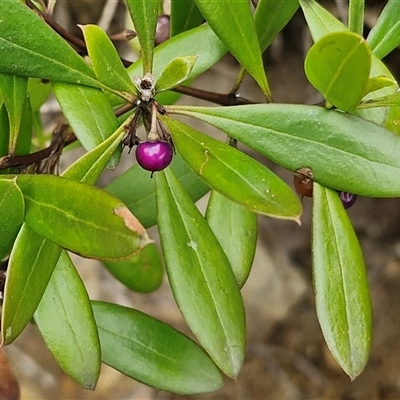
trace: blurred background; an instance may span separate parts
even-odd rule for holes
[[[353,207],[348,211],[363,249],[370,283],[374,314],[374,337],[370,359],[364,372],[353,382],[341,371],[326,348],[316,316],[312,286],[310,244],[310,199],[304,198],[303,205],[302,227],[290,222],[260,217],[258,244],[253,270],[242,291],[247,315],[247,352],[244,366],[237,380],[226,379],[225,387],[215,393],[193,396],[180,396],[152,389],[133,380],[104,365],[95,391],[89,391],[79,387],[61,371],[44,344],[35,326],[30,325],[16,341],[4,350],[21,387],[21,399],[86,399],[168,400],[181,399],[205,400],[298,399],[400,399],[400,199],[387,199],[359,198]],[[304,57],[311,42],[302,13],[298,11],[264,56],[265,66],[275,102],[312,104],[322,100],[306,80],[303,69]],[[173,300],[166,278],[160,289],[154,293],[145,295],[131,292],[111,276],[98,262],[74,256],[74,260],[92,298],[134,307],[162,320],[184,332],[190,334]],[[126,28],[124,2],[115,0],[58,0],[54,12],[57,22],[77,35],[81,34],[76,24],[97,23],[111,34],[117,33]],[[230,91],[240,67],[229,55],[193,83],[194,87],[224,93]],[[374,23],[386,1],[366,1],[366,33]],[[240,96],[256,101],[263,101],[262,95],[252,79],[247,77],[240,91]],[[134,156],[124,153],[121,164],[115,172],[107,172],[100,181],[100,186],[105,184],[134,163]],[[43,117],[51,130],[59,111],[54,100],[44,106]],[[323,4],[345,22],[347,1],[327,1]],[[385,60],[396,77],[400,76],[399,52],[395,51]],[[292,184],[292,174],[253,154],[285,180]],[[79,149],[63,155],[61,169],[79,155]],[[128,45],[123,43],[120,49],[128,59],[134,60]],[[191,98],[182,98],[179,102],[190,104],[207,104]],[[199,201],[199,208],[204,210],[206,199]],[[151,236],[157,238],[156,229],[150,229]],[[213,134],[209,129],[199,125],[200,129]],[[168,1],[164,9],[168,13]]]

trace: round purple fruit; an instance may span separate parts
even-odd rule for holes
[[[345,209],[347,209],[351,207],[355,202],[357,197],[357,195],[351,193],[340,191],[339,192],[339,196]]]
[[[163,170],[171,163],[173,156],[173,150],[172,145],[168,142],[156,140],[157,141],[151,141],[143,142],[137,145],[136,150],[136,158],[138,163],[143,169],[154,172]]]

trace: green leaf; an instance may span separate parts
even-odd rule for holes
[[[397,84],[395,80],[385,76],[377,76],[368,80],[367,85],[365,89],[365,95],[374,92],[383,88],[393,86],[397,86]]]
[[[361,102],[357,107],[357,109],[363,109],[367,108],[395,106],[396,107],[400,106],[400,92],[397,92],[390,95],[365,101],[366,102]]]
[[[211,187],[236,202],[245,206],[251,211],[278,218],[291,219],[297,221],[301,213],[301,204],[297,196],[289,186],[264,166],[247,155],[228,145],[210,137],[176,120],[166,117],[161,119],[171,132],[176,149],[190,167]]]
[[[72,129],[84,148],[90,150],[97,146],[113,133],[118,128],[118,122],[114,114],[111,106],[104,92],[98,89],[82,86],[58,82],[53,84],[55,94],[64,114],[68,121]],[[118,164],[121,152],[120,151],[111,159],[110,168],[115,168]]]
[[[348,21],[348,26],[349,30],[358,34],[361,36],[363,35],[364,25],[364,12],[365,0],[349,0]]]
[[[27,97],[27,91],[28,79],[24,77],[0,74],[0,90],[8,113],[9,125],[9,154],[15,154],[20,128],[21,120],[24,108],[25,101]]]
[[[347,30],[347,28],[331,14],[313,0],[300,0],[300,4],[303,10],[309,28],[314,41],[318,40],[323,36],[331,32]],[[356,113],[364,118],[374,122],[380,125],[384,125],[386,120],[396,120],[398,117],[396,110],[389,109],[389,111],[382,109],[357,110]],[[385,65],[372,53],[372,59],[370,77],[385,76],[390,79],[394,79],[392,75]],[[367,95],[367,100],[391,94],[395,92],[396,88],[390,87],[383,88],[376,92],[371,93]],[[396,127],[392,124],[392,128]]]
[[[131,256],[149,241],[146,231],[139,222],[129,211],[122,202],[104,191],[95,187],[68,179],[49,175],[19,175],[17,179],[17,184],[21,189],[25,199],[26,208],[25,221],[35,231],[66,249],[90,258],[115,259]]]
[[[148,293],[156,290],[161,285],[164,272],[162,259],[158,250],[155,244],[149,244],[144,247],[135,255],[129,259],[116,262],[107,261],[103,261],[103,264],[112,275],[131,290],[143,293]]]
[[[154,179],[150,179],[150,173],[146,171],[136,164],[135,166],[129,169],[118,177],[105,187],[105,190],[112,194],[124,202],[128,208],[138,219],[142,223],[144,227],[148,228],[156,224],[156,212],[155,189]],[[197,201],[209,191],[209,187],[190,169],[178,154],[176,154],[170,166],[181,183],[193,201]]]
[[[298,8],[299,4],[298,0],[287,0],[283,1],[269,0],[259,0],[254,14],[254,21],[258,38],[260,43],[262,53],[272,42],[278,34],[290,20]]]
[[[49,82],[44,82],[40,79],[34,78],[30,78],[28,82],[28,92],[29,92],[32,109],[33,112],[37,112],[40,108],[47,100],[52,90],[52,88]]]
[[[184,190],[171,170],[167,169],[155,174],[157,197],[157,219],[168,277],[176,301],[189,327],[210,356],[222,371],[230,377],[237,377],[244,359],[245,325],[243,304],[238,286],[226,256],[207,223]]]
[[[84,285],[67,253],[63,250],[43,296],[34,315],[35,322],[47,346],[62,369],[67,374],[80,385],[88,389],[94,389],[100,372],[101,359],[99,338],[89,298]]]
[[[94,184],[100,176],[103,171],[110,163],[110,161],[115,153],[120,147],[122,138],[124,137],[126,133],[123,124],[107,139],[96,147],[81,157],[68,167],[62,174],[63,177],[83,182],[83,183]]]
[[[0,346],[7,345],[16,339],[30,321],[42,297],[61,252],[60,247],[35,232],[24,223],[17,237],[11,253],[8,265],[7,276],[4,294],[4,302],[2,308],[1,331],[1,339]]]
[[[19,130],[16,143],[15,150],[15,155],[24,155],[29,154],[31,150],[32,140],[32,110],[29,95],[25,95],[20,123],[19,126]]]
[[[317,41],[310,49],[305,60],[305,69],[306,75],[311,84],[323,95],[328,102],[341,109],[347,111],[355,107],[360,101],[364,94],[370,73],[371,63],[371,53],[368,46],[363,38],[357,34],[347,31],[329,33]]]
[[[232,54],[257,82],[264,94],[268,98],[272,97],[270,91],[265,74],[260,47],[254,22],[249,3],[247,0],[237,0],[233,2],[229,0],[223,1],[196,0],[196,3],[201,12],[216,34],[227,47]]]
[[[158,13],[160,5],[160,0],[126,0],[129,12],[133,22],[135,30],[137,34],[140,45],[141,54],[143,62],[143,75],[152,72],[153,58],[155,38],[155,33],[157,22]]]
[[[149,316],[139,311],[114,304],[93,301],[92,304],[99,332],[102,351],[102,361],[136,380],[159,389],[181,394],[197,394],[216,390],[223,385],[221,373],[204,351],[193,341],[168,325]]]
[[[19,0],[0,1],[0,14],[2,18],[0,22],[0,46],[2,55],[0,59],[0,72],[5,74],[41,78],[97,87],[101,87],[90,67],[72,48],[67,42],[58,35],[37,15]]]
[[[0,231],[0,260],[4,259],[10,252],[16,237],[24,219],[24,208],[25,208],[23,196],[19,188],[16,183],[15,179],[11,179],[9,180],[0,180],[0,191],[1,195],[0,200],[0,214],[1,218]]]
[[[196,5],[195,0],[171,0],[171,7],[170,24],[171,36],[174,36],[185,31],[187,31],[198,26],[203,22],[204,18]]]
[[[301,6],[309,29],[314,42],[318,41],[321,37],[329,33],[337,31],[342,31],[348,28],[314,0],[299,0],[300,6]]]
[[[314,183],[312,219],[312,239],[313,271],[317,313],[321,328],[328,346],[334,358],[345,372],[353,379],[361,373],[367,361],[371,344],[372,328],[372,310],[366,273],[361,249],[349,219],[336,192]]]
[[[1,134],[0,145],[0,157],[7,155],[8,155],[9,141],[9,122],[8,113],[6,107],[4,103],[3,102],[0,106],[0,130]],[[4,173],[4,169],[2,172],[0,169],[0,174]]]
[[[206,214],[206,219],[211,229],[218,240],[228,259],[239,287],[242,287],[245,283],[251,270],[252,265],[256,248],[257,234],[257,216],[245,207],[234,202],[215,191],[212,191],[208,204]]]
[[[168,112],[180,113],[198,118],[207,122],[280,165],[293,171],[305,166],[310,167],[314,173],[314,180],[321,184],[335,189],[366,196],[379,197],[398,197],[400,193],[399,169],[400,161],[397,150],[400,143],[400,138],[388,130],[362,118],[336,111],[314,106],[279,104],[266,104],[229,107],[168,107]]]
[[[125,68],[123,65],[115,47],[105,32],[100,28],[97,25],[88,25],[80,26],[84,36],[92,66],[99,80],[108,87],[120,91],[124,91],[130,93],[135,93],[136,89]]]
[[[194,56],[198,56],[196,63],[193,68],[189,78],[192,79],[201,74],[217,62],[226,54],[227,50],[226,46],[221,42],[208,25],[204,25],[183,33],[176,36],[163,43],[155,48],[153,74],[156,80],[158,79],[167,64],[177,57]],[[141,59],[128,68],[129,75],[132,77],[136,75],[140,75],[142,66],[142,59]]]
[[[380,59],[384,57],[397,47],[400,43],[400,21],[398,17],[400,10],[400,3],[396,0],[389,0],[386,4],[383,10],[375,24],[369,33],[367,39],[367,41],[370,46],[373,53]]]
[[[167,90],[172,88],[187,80],[197,60],[197,56],[187,56],[183,57],[178,57],[171,61],[165,68],[161,75],[158,79],[156,85],[156,89],[158,92]]]

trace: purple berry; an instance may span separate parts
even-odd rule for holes
[[[157,141],[151,141],[143,142],[137,145],[136,150],[136,158],[138,163],[143,169],[154,172],[163,170],[171,163],[173,156],[173,150],[172,145],[168,142],[156,140]]]
[[[339,196],[345,209],[347,209],[351,207],[355,202],[357,197],[357,195],[353,194],[347,192],[339,191]]]

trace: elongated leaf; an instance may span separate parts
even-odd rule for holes
[[[178,34],[196,27],[200,25],[204,19],[196,4],[194,0],[187,0],[183,1],[179,0],[171,0],[171,36],[174,36]]]
[[[37,78],[30,78],[28,82],[28,92],[29,92],[32,109],[33,112],[37,112],[40,108],[46,101],[51,93],[52,89],[51,85],[49,83]]]
[[[390,86],[397,86],[397,85],[396,81],[385,76],[376,76],[378,77],[371,78],[368,80],[366,89],[365,90],[365,94],[367,94],[381,89]]]
[[[1,195],[0,200],[0,214],[1,218],[0,231],[0,260],[7,256],[11,250],[12,246],[24,219],[24,201],[23,196],[19,188],[16,184],[15,179],[11,180],[0,180],[0,191]]]
[[[9,142],[9,124],[8,113],[6,107],[4,103],[3,102],[0,106],[0,127],[2,134],[1,132],[0,149],[0,157],[4,156],[8,154]],[[0,174],[4,173],[4,170],[0,170]]]
[[[359,117],[319,107],[312,106],[277,104],[264,104],[221,108],[180,107],[174,106],[173,111],[196,117],[213,125],[289,170],[295,171],[304,166],[310,167],[314,173],[314,180],[332,188],[366,196],[381,197],[396,197],[400,195],[400,183],[398,179],[400,164],[397,149],[400,143],[400,138],[386,129]]]
[[[0,74],[0,89],[8,113],[9,121],[9,154],[15,154],[20,128],[21,120],[27,95],[28,78],[24,77]]]
[[[305,60],[305,70],[307,78],[314,87],[322,93],[326,100],[338,108],[347,111],[355,107],[360,101],[364,94],[367,84],[370,72],[371,64],[371,53],[369,48],[365,41],[362,37],[355,33],[347,31],[341,32],[333,32],[324,36],[315,43],[310,49]]]
[[[49,240],[34,232],[24,223],[17,237],[11,253],[8,266],[2,311],[1,330],[1,342],[0,346],[9,344],[18,337],[31,319],[42,297],[61,252],[61,248]]]
[[[19,131],[17,135],[17,140],[15,146],[14,151],[16,155],[24,155],[29,154],[31,150],[32,132],[32,110],[29,95],[26,94],[24,99],[22,113],[20,122],[19,127]],[[14,150],[10,146],[10,151]]]
[[[221,370],[231,377],[237,376],[243,362],[244,354],[245,326],[243,305],[239,289],[227,258],[207,223],[192,202],[170,169],[155,174],[157,197],[157,217],[162,246],[169,280],[175,299],[190,328],[208,353]]]
[[[348,217],[336,192],[314,183],[313,204],[313,222],[312,237],[313,271],[318,319],[327,344],[333,356],[344,371],[353,379],[361,373],[367,361],[371,344],[372,326],[372,312],[367,279],[362,253],[357,239]]]
[[[395,0],[389,0],[386,4],[376,23],[368,34],[367,41],[371,48],[373,53],[380,59],[384,57],[397,47],[400,43],[400,21],[398,17],[400,10],[400,3]]]
[[[153,57],[155,38],[155,33],[157,22],[157,18],[160,5],[160,0],[126,0],[129,12],[133,22],[139,40],[143,64],[143,74],[152,72]]]
[[[226,46],[221,42],[208,25],[204,25],[183,33],[176,36],[156,47],[154,55],[154,61],[153,74],[156,80],[158,79],[166,65],[177,57],[192,56],[198,56],[198,57],[189,77],[190,80],[204,72],[217,62],[226,54],[227,50]],[[140,75],[142,66],[142,61],[141,59],[128,68],[129,75],[132,77],[136,75]]]
[[[126,133],[124,128],[126,124],[122,124],[114,133],[96,147],[81,157],[64,171],[62,175],[64,177],[90,184],[94,184],[108,164],[110,166],[110,161],[121,146],[121,141]],[[125,122],[127,123],[133,117],[131,117]]]
[[[258,38],[260,43],[261,50],[264,51],[270,45],[277,35],[289,21],[297,10],[299,6],[298,0],[287,0],[283,1],[269,0],[259,0],[254,14],[254,21]]]
[[[271,95],[265,74],[261,55],[261,51],[252,14],[247,0],[237,0],[233,2],[229,0],[221,1],[196,0],[196,3],[201,12],[216,34],[227,47],[232,54],[239,62],[255,79],[267,98],[270,98]]]
[[[124,202],[129,209],[146,228],[150,227],[156,224],[155,182],[150,177],[150,173],[144,170],[137,164],[129,169],[105,187],[105,190],[112,194]],[[197,201],[209,191],[209,187],[190,169],[178,154],[176,154],[170,166],[181,183],[193,201]]]
[[[185,57],[180,57],[176,58],[169,63],[165,68],[161,75],[157,81],[156,86],[156,91],[164,91],[170,89],[187,80],[195,64],[197,57],[195,56],[187,56]]]
[[[63,251],[59,259],[50,281],[34,315],[35,322],[48,348],[64,371],[78,383],[88,389],[94,389],[100,372],[101,359],[99,338],[89,298],[84,285],[67,253]]]
[[[134,256],[126,260],[115,262],[107,261],[103,261],[103,264],[112,275],[130,289],[137,292],[148,293],[154,291],[161,285],[164,272],[162,259],[158,250],[155,244],[149,244],[144,247]]]
[[[365,0],[349,0],[348,21],[348,26],[349,30],[356,33],[361,36],[363,35],[364,25],[364,14]]]
[[[397,92],[390,95],[379,98],[374,99],[363,102],[358,105],[357,108],[363,109],[367,108],[382,107],[394,106],[396,107],[400,106],[400,92]]]
[[[251,269],[255,253],[257,237],[257,219],[256,215],[245,207],[234,202],[215,191],[212,191],[208,204],[206,214],[206,219],[210,227],[218,240],[228,259],[235,276],[237,282],[240,288],[245,284]]]
[[[28,77],[35,77],[97,87],[101,87],[90,67],[71,47],[66,41],[59,36],[38,16],[19,0],[0,1],[0,14],[2,18],[0,22],[0,46],[2,55],[0,59],[0,72],[7,74]]]
[[[301,205],[297,196],[289,186],[264,166],[245,154],[230,146],[208,136],[176,120],[168,118],[162,118],[163,122],[167,125],[172,135],[177,150],[182,156],[186,162],[209,186],[223,194],[232,200],[247,207],[251,211],[279,218],[298,220],[301,213]]]
[[[129,376],[148,385],[164,390],[184,394],[195,394],[216,390],[222,386],[223,382],[220,371],[202,349],[190,339],[168,325],[149,316],[139,311],[113,304],[101,302],[92,302],[94,312],[99,331],[103,362]]]
[[[108,137],[118,128],[118,122],[116,118],[105,94],[100,90],[93,88],[64,83],[54,83],[53,87],[55,94],[65,116],[78,139],[86,150],[91,150]],[[118,151],[111,160],[109,167],[114,169],[119,162],[120,154]]]
[[[62,247],[86,257],[94,258],[115,259],[131,256],[149,241],[146,231],[139,222],[119,200],[98,188],[68,179],[47,175],[19,175],[16,180],[24,195],[26,207],[25,221],[36,232],[53,241]]]
[[[121,91],[125,91],[129,93],[134,93],[136,90],[134,85],[121,61],[121,60],[114,46],[108,36],[102,29],[95,25],[86,25],[81,27],[84,36],[92,66],[100,82],[104,83],[108,87]]]

